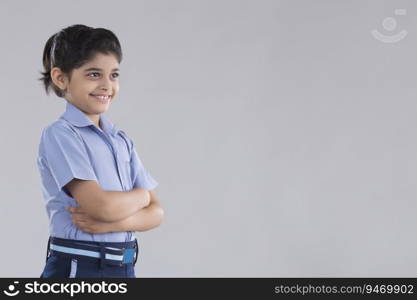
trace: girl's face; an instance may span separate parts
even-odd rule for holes
[[[94,123],[98,125],[99,115],[107,111],[111,103],[118,93],[119,87],[119,65],[115,56],[111,54],[108,55],[97,53],[94,58],[77,69],[73,69],[70,82],[66,81],[66,89],[67,87],[65,98],[72,104],[84,112]]]

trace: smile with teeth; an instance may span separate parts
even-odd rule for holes
[[[109,95],[105,96],[101,96],[90,94],[91,96],[95,98],[101,102],[105,102],[104,103],[109,101],[111,98],[111,96]]]

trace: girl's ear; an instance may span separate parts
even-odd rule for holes
[[[51,79],[54,84],[59,88],[64,91],[66,90],[67,80],[65,75],[61,70],[60,68],[56,67],[54,67],[50,72]]]

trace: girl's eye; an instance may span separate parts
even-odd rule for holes
[[[113,78],[117,78],[121,75],[118,73],[114,73],[111,75],[115,75],[117,76],[112,76]],[[93,73],[89,73],[88,76],[91,77],[90,75],[94,74],[98,74],[99,76],[99,73],[97,72],[91,72]],[[93,77],[95,77],[94,75]]]
[[[93,74],[100,74],[97,72],[91,72],[93,73],[89,73],[88,76],[92,75]]]

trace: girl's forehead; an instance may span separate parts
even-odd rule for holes
[[[117,58],[112,54],[107,54],[97,53],[93,58],[86,62],[82,67],[84,69],[93,67],[100,68],[108,68],[112,69],[120,67]]]

